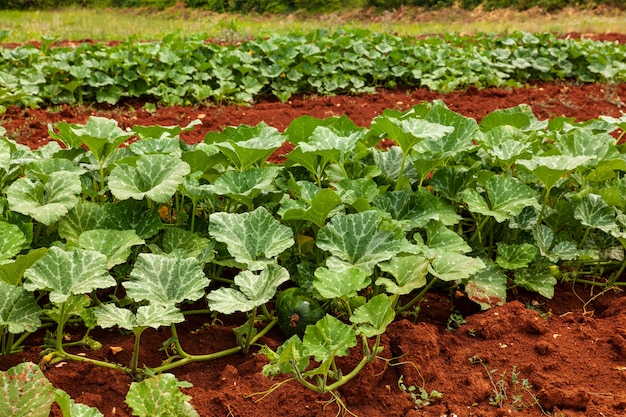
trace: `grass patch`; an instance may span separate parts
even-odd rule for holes
[[[161,11],[138,9],[67,9],[51,11],[3,11],[0,15],[0,28],[13,31],[7,41],[18,42],[38,40],[43,36],[53,36],[68,40],[123,40],[134,36],[144,40],[157,40],[169,33],[179,33],[183,36],[205,32],[208,37],[223,41],[233,41],[273,34],[302,33],[321,28],[332,30],[340,28],[366,28],[376,32],[385,32],[411,36],[427,34],[457,32],[472,34],[483,32],[494,32],[505,33],[520,30],[532,32],[576,32],[587,33],[622,32],[626,24],[626,11],[603,8],[592,10],[580,10],[567,8],[555,13],[547,13],[539,9],[532,9],[523,12],[506,9],[487,12],[479,9],[472,11],[455,8],[433,11],[408,8],[382,12],[363,10],[337,13],[320,16],[309,16],[299,13],[287,15],[238,15],[222,14],[181,7],[175,7]]]

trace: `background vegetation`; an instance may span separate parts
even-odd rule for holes
[[[307,0],[179,0],[188,7],[199,8],[219,12],[230,12],[247,13],[251,12],[266,13],[287,13],[302,10],[310,12],[331,12],[343,9],[373,7],[385,10],[406,6],[433,9],[457,5],[465,9],[473,9],[480,6],[487,10],[510,7],[521,10],[537,7],[550,11],[558,10],[568,6],[584,7],[588,8],[603,5],[625,9],[626,4],[624,0],[308,0]],[[0,9],[28,10],[43,9],[51,9],[77,6],[94,8],[117,7],[123,8],[130,7],[151,7],[162,9],[173,6],[178,0],[0,0]]]

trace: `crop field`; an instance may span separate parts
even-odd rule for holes
[[[169,34],[157,40],[78,41],[51,36],[29,42],[9,43],[11,32],[1,31],[0,86],[0,416],[319,416],[397,417],[626,416],[626,68],[626,34],[530,32],[408,35],[359,28],[317,29],[304,33],[276,34],[220,43],[203,35]]]

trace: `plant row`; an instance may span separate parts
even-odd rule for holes
[[[25,45],[12,49],[0,48],[0,105],[15,104],[33,106],[67,103],[115,103],[128,98],[155,100],[166,105],[190,104],[208,101],[246,103],[261,97],[274,96],[285,102],[294,94],[354,94],[374,92],[376,88],[425,88],[445,92],[469,87],[512,86],[538,81],[555,81],[617,83],[626,81],[626,45],[580,39],[562,39],[550,34],[516,33],[504,36],[487,35],[471,36],[446,35],[418,39],[353,30],[332,33],[319,31],[305,35],[272,36],[266,39],[251,40],[235,45],[219,45],[207,43],[202,35],[184,39],[172,34],[159,42],[139,42],[132,40],[113,46],[84,43],[76,47],[52,47],[56,39],[44,38],[40,47]]]
[[[5,355],[19,350],[29,334],[45,327],[49,333],[44,346],[45,361],[76,360],[129,372],[137,380],[187,364],[247,351],[277,324],[288,338],[278,350],[261,349],[269,359],[265,375],[290,374],[279,385],[295,379],[312,390],[331,394],[341,407],[337,390],[380,353],[380,337],[396,315],[419,311],[419,302],[430,289],[461,292],[485,309],[504,303],[509,289],[517,286],[551,298],[558,280],[609,286],[624,285],[626,230],[626,154],[619,141],[626,127],[626,118],[603,117],[582,123],[566,118],[541,121],[525,105],[492,112],[479,123],[449,110],[442,102],[419,104],[406,112],[388,110],[373,120],[369,129],[357,126],[345,116],[322,119],[305,116],[295,119],[283,133],[267,125],[231,127],[207,134],[204,142],[188,146],[179,135],[192,127],[137,126],[124,131],[111,119],[92,117],[83,125],[62,122],[49,129],[53,141],[33,151],[4,137],[0,139],[0,181],[2,217],[0,224],[0,347]],[[182,345],[176,327],[189,314],[205,314],[207,322],[239,311],[243,321],[234,330],[237,343],[224,351],[189,354]],[[94,327],[126,329],[135,336],[135,349],[129,364],[111,363],[72,353],[72,346],[99,347],[88,334]],[[153,369],[143,369],[139,354],[142,333],[149,328],[170,327],[169,357]],[[352,369],[340,369],[334,359],[345,355],[359,344],[363,357]],[[282,163],[267,163],[269,158],[286,140],[295,146]],[[66,327],[81,326],[85,335],[79,340],[66,340]],[[395,144],[385,149],[378,147],[383,138]]]
[[[317,0],[311,1],[295,0],[185,0],[181,2],[188,7],[199,8],[219,12],[256,13],[288,13],[300,10],[317,13],[328,13],[343,9],[355,9],[369,7],[375,7],[382,10],[388,10],[405,6],[433,9],[458,5],[465,9],[472,9],[481,6],[487,10],[502,8],[513,8],[524,10],[534,7],[540,7],[547,11],[559,10],[567,6],[590,7],[605,5],[618,8],[624,5],[618,0],[465,0],[335,0],[325,1]],[[176,5],[175,0],[0,0],[0,9],[50,9],[76,6],[97,8],[112,7],[150,7],[158,9],[163,9]]]

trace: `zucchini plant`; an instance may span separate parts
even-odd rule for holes
[[[276,349],[260,348],[269,360],[265,375],[289,374],[269,392],[290,380],[331,396],[344,409],[338,390],[380,354],[380,338],[391,321],[417,304],[428,291],[441,290],[461,292],[485,310],[505,302],[509,289],[519,287],[552,298],[557,281],[607,286],[624,286],[626,235],[626,151],[615,131],[626,127],[626,117],[605,117],[581,123],[568,119],[538,120],[526,105],[492,112],[479,123],[454,112],[438,101],[420,104],[405,112],[387,110],[367,128],[358,127],[345,116],[320,120],[308,116],[295,119],[283,133],[266,125],[232,127],[208,134],[204,142],[191,146],[180,140],[179,133],[194,127],[137,126],[125,132],[113,121],[93,117],[84,125],[50,125],[51,138],[58,140],[33,151],[6,138],[4,129],[0,133],[0,288],[0,353],[17,352],[32,332],[46,328],[44,359],[85,361],[129,373],[138,381],[189,363],[251,352],[277,324],[285,334],[286,342]],[[219,324],[220,316],[238,314],[234,346],[218,352],[189,353],[176,327],[191,314],[203,316],[207,323]],[[77,347],[97,349],[100,344],[89,335],[96,326],[133,332],[135,348],[129,364],[112,363],[73,353]],[[147,328],[167,328],[166,359],[147,370],[138,352]],[[283,163],[268,163],[267,158],[287,139],[296,146]],[[342,369],[338,360],[360,346],[362,357],[352,368]],[[83,335],[67,341],[67,326],[83,326]],[[397,144],[383,151],[374,145],[389,137]],[[122,147],[131,133],[137,140]]]
[[[626,46],[618,43],[559,37],[555,34],[516,32],[502,36],[494,34],[431,36],[419,39],[355,29],[331,32],[320,30],[300,35],[273,36],[244,41],[236,45],[217,45],[205,42],[208,36],[201,34],[183,38],[173,33],[156,42],[125,41],[113,46],[85,43],[72,47],[54,46],[50,39],[43,39],[41,47],[25,45],[16,48],[0,47],[0,106],[15,104],[31,107],[64,103],[117,103],[130,97],[154,100],[167,105],[182,105],[206,102],[250,103],[261,97],[273,96],[286,103],[293,94],[319,94],[326,95],[372,93],[378,88],[427,88],[434,91],[447,92],[470,87],[515,86],[538,81],[561,81],[611,83],[625,82],[626,74],[623,59]]]

